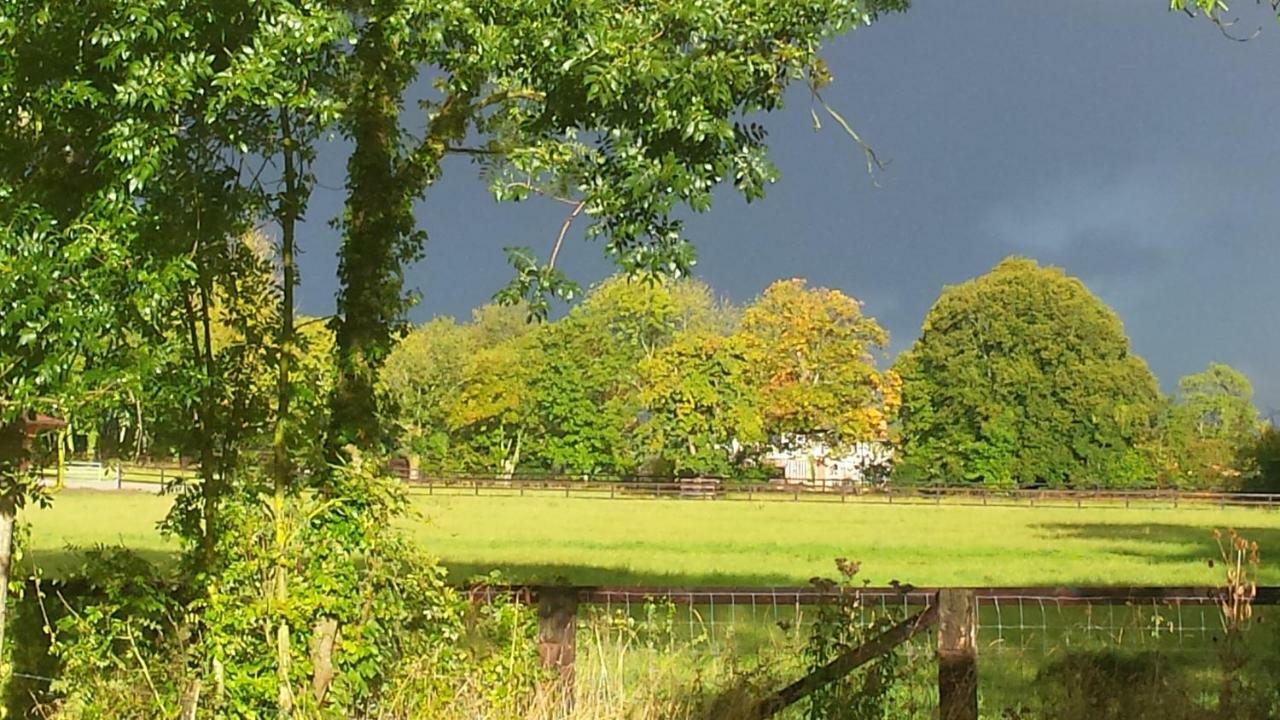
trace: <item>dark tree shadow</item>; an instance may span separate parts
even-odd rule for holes
[[[1201,563],[1218,559],[1218,549],[1210,528],[1168,524],[1122,524],[1065,522],[1040,524],[1033,527],[1045,537],[1111,543],[1102,550],[1107,553],[1140,558],[1163,564]],[[1258,543],[1264,561],[1269,551],[1280,552],[1280,529],[1272,527],[1242,526],[1233,528],[1244,537]]]
[[[536,584],[565,584],[595,586],[751,587],[778,587],[799,585],[793,576],[776,573],[715,573],[677,572],[667,573],[641,572],[603,565],[490,563],[483,564],[450,562],[446,557],[441,562],[449,571],[450,582],[463,582],[479,578],[484,579],[490,572],[497,571],[505,582]]]

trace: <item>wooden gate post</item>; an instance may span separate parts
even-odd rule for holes
[[[961,589],[941,589],[938,596],[939,613],[938,658],[939,707],[941,720],[978,720],[976,623],[977,609],[974,591]]]
[[[576,620],[578,604],[578,595],[575,588],[543,587],[538,590],[539,610],[539,655],[542,666],[556,677],[556,692],[560,694],[560,699],[566,708],[572,707],[576,656]]]

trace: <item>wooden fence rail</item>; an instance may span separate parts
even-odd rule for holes
[[[726,501],[787,501],[802,502],[959,505],[976,506],[1074,507],[1103,504],[1127,507],[1248,507],[1274,511],[1280,508],[1280,493],[1264,493],[1183,491],[1164,489],[1004,489],[953,485],[911,486],[809,483],[749,482],[712,479],[669,480],[544,477],[522,477],[458,476],[424,476],[407,481],[414,492],[430,495],[511,496],[554,496],[622,500],[663,498]]]
[[[944,504],[970,506],[1083,507],[1097,505],[1152,508],[1209,507],[1257,508],[1272,511],[1280,510],[1280,493],[1184,491],[1169,489],[1077,489],[1017,488],[1003,489],[957,485],[873,485],[844,482],[749,482],[714,478],[670,479],[645,478],[538,476],[501,477],[477,475],[416,475],[397,467],[413,494],[525,497],[552,496],[620,500],[653,498],[719,501],[776,501],[887,504]],[[178,484],[199,482],[199,467],[188,464],[119,464],[69,463],[61,474],[66,488],[168,492]],[[60,478],[56,467],[40,470],[44,483],[52,485]]]

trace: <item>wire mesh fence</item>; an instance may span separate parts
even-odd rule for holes
[[[1152,666],[1160,677],[1152,686],[1178,688],[1194,701],[1212,705],[1222,681],[1221,663],[1225,634],[1219,588],[974,588],[980,696],[985,709],[1021,708],[1051,683],[1062,683],[1074,661],[1084,657],[1089,663],[1119,663],[1125,673]],[[715,663],[747,667],[764,665],[782,677],[804,673],[806,648],[822,608],[841,597],[826,586],[793,588],[576,588],[579,659],[591,672],[603,669],[645,682],[688,681]],[[938,589],[902,587],[847,590],[842,601],[854,607],[856,622],[867,625],[888,618],[904,618],[936,602]],[[1254,668],[1279,667],[1280,587],[1258,588],[1245,647]],[[933,671],[919,664],[931,665],[937,639],[928,633],[916,637],[903,652],[916,663],[911,703],[926,716],[936,694]],[[661,663],[684,663],[686,673],[654,677],[651,669]],[[522,599],[532,602],[538,597],[538,588],[522,588]],[[509,588],[485,588],[479,598],[513,591]],[[1129,678],[1133,683],[1148,677],[1140,674]]]

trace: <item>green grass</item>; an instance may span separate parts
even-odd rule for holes
[[[515,581],[549,581],[560,577],[578,584],[795,585],[817,575],[831,575],[836,556],[861,560],[865,577],[877,585],[896,579],[918,585],[1200,585],[1218,583],[1220,574],[1205,563],[1215,552],[1211,529],[1233,527],[1262,544],[1262,584],[1280,584],[1280,566],[1268,560],[1280,551],[1280,512],[1199,507],[1128,509],[1110,506],[1048,508],[753,502],[585,499],[550,497],[418,496],[414,504],[422,516],[406,522],[407,529],[461,578],[498,569]],[[32,558],[56,574],[72,562],[67,545],[123,544],[160,559],[174,550],[154,529],[171,501],[143,493],[61,492],[51,508],[25,511],[32,526]]]

